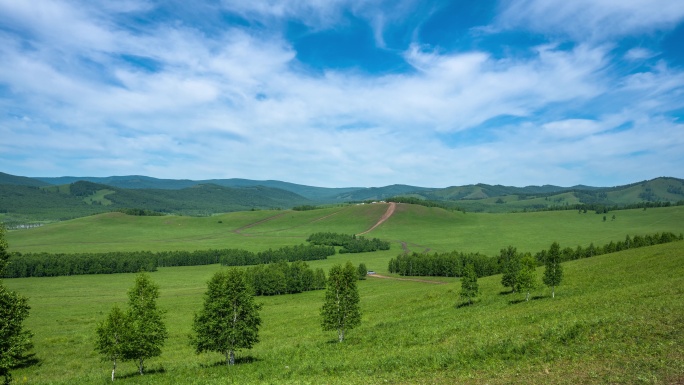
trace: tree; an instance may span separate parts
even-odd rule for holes
[[[474,265],[469,263],[465,267],[463,276],[461,278],[461,286],[460,297],[467,301],[471,304],[473,303],[473,299],[477,297],[479,293],[479,288],[477,280],[477,275],[475,271]]]
[[[563,273],[562,269],[559,243],[555,242],[551,246],[549,252],[546,257],[545,264],[545,269],[543,279],[545,285],[552,287],[552,298],[555,298],[555,286],[558,286],[561,282]]]
[[[516,283],[521,267],[521,256],[513,246],[509,246],[505,249],[501,249],[499,258],[500,264],[502,267],[502,278],[501,282],[504,287],[511,287],[511,292],[514,292],[516,287]]]
[[[324,289],[326,286],[326,282],[327,282],[324,270],[321,268],[317,268],[314,273],[313,285],[313,289]]]
[[[359,305],[360,299],[357,287],[358,273],[358,269],[353,266],[351,262],[347,262],[345,266],[336,265],[331,268],[329,272],[325,297],[325,301],[321,309],[322,327],[324,331],[328,331],[337,330],[339,342],[343,342],[346,331],[360,325],[361,318],[361,314]]]
[[[137,361],[139,372],[142,376],[144,370],[144,360],[161,355],[161,350],[168,335],[165,325],[162,318],[164,312],[156,307],[156,301],[158,297],[158,286],[151,281],[149,274],[142,272],[137,275],[134,286],[128,291],[129,301],[129,309],[127,314],[128,322],[128,331],[126,340],[123,347],[123,359]]]
[[[5,384],[11,383],[11,375],[10,370],[24,360],[26,352],[31,349],[33,345],[31,341],[32,333],[23,328],[23,321],[28,317],[30,309],[27,298],[13,291],[8,290],[0,279],[0,376],[3,376]],[[4,225],[0,222],[0,276],[2,276],[9,259],[8,246],[5,240],[5,230]]]
[[[527,292],[526,297],[526,301],[529,301],[530,291],[536,287],[535,279],[536,277],[536,261],[530,254],[526,254],[521,261],[521,268],[517,277],[516,287],[516,291],[520,292],[525,291]]]
[[[114,382],[116,368],[118,360],[122,359],[124,352],[124,345],[129,337],[125,336],[129,328],[129,319],[125,313],[116,305],[114,306],[106,319],[98,323],[96,331],[97,335],[96,345],[95,350],[104,355],[103,360],[107,361],[111,360],[113,363],[111,378]]]
[[[358,267],[358,279],[361,280],[366,280],[367,278],[367,273],[368,271],[366,266],[365,263],[360,263]]]
[[[230,269],[226,271],[217,272],[208,283],[208,288],[204,298],[204,304],[202,310],[195,314],[193,326],[194,334],[191,338],[191,343],[195,348],[197,354],[208,351],[213,351],[221,353],[226,357],[226,365],[234,365],[235,361],[234,352],[239,349],[250,349],[259,341],[258,332],[261,321],[259,313],[261,305],[255,303],[251,288],[247,285],[244,272],[236,269]]]

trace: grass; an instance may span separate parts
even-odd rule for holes
[[[472,383],[476,384],[531,383],[619,383],[648,384],[682,382],[684,372],[684,241],[564,263],[565,278],[552,301],[549,289],[541,288],[532,293],[532,300],[526,303],[522,294],[508,294],[500,284],[500,275],[479,279],[482,294],[474,306],[460,306],[458,280],[442,278],[427,279],[441,284],[373,278],[359,282],[363,315],[361,327],[349,332],[343,345],[336,343],[336,333],[321,332],[318,313],[323,301],[324,291],[258,298],[263,303],[261,341],[254,349],[238,353],[238,365],[230,369],[221,365],[223,357],[217,354],[195,355],[188,343],[193,314],[200,308],[206,283],[219,266],[161,268],[151,276],[161,287],[159,306],[168,310],[166,320],[170,335],[161,357],[149,361],[150,374],[138,377],[134,363],[119,365],[121,380],[129,384],[320,383]],[[314,231],[362,232],[384,213],[386,205],[364,205],[299,212],[287,211],[261,211],[234,213],[206,218],[180,217],[134,217],[121,214],[105,214],[37,228],[7,233],[11,251],[75,251],[199,249],[213,247],[239,247],[255,250],[300,243]],[[367,236],[393,240],[391,251],[338,255],[309,265],[326,269],[339,262],[366,263],[369,269],[385,274],[388,260],[402,251],[402,241],[413,251],[436,250],[483,251],[491,255],[509,244],[530,252],[546,247],[555,240],[566,246],[601,244],[629,235],[684,230],[684,207],[615,211],[616,221],[602,222],[602,215],[561,212],[505,214],[466,214],[419,206],[399,205],[394,216]],[[26,326],[33,331],[37,364],[14,371],[16,383],[47,384],[108,383],[111,363],[101,362],[94,351],[95,323],[104,318],[114,303],[125,304],[127,290],[133,285],[133,274],[7,279],[6,284],[29,298],[32,309]]]
[[[239,366],[224,368],[220,354],[195,355],[187,342],[193,313],[199,309],[206,282],[219,266],[163,268],[151,276],[161,287],[160,306],[168,310],[166,321],[171,335],[161,357],[149,361],[150,375],[137,376],[133,362],[120,365],[119,373],[128,384],[217,383],[336,383],[600,383],[662,383],[684,377],[684,354],[680,348],[684,342],[684,243],[678,242],[565,263],[565,283],[557,289],[556,299],[552,300],[544,287],[533,292],[533,300],[525,303],[523,295],[503,294],[499,276],[479,279],[482,294],[475,306],[459,306],[457,280],[442,279],[444,285],[373,278],[359,282],[363,315],[362,326],[350,332],[344,344],[335,343],[336,335],[320,331],[318,312],[323,300],[323,291],[292,295],[258,298],[264,304],[261,342],[252,350],[239,353]],[[95,323],[104,317],[114,303],[125,304],[125,292],[133,283],[133,274],[5,280],[9,286],[29,297],[32,311],[26,326],[33,331],[39,364],[15,371],[15,380],[38,384],[107,383],[111,364],[100,362],[93,349]]]
[[[7,238],[12,251],[27,252],[76,252],[191,250],[215,248],[242,248],[254,251],[304,243],[309,234],[319,231],[331,231],[343,233],[360,233],[370,228],[387,209],[387,204],[338,207],[308,211],[275,210],[240,212],[207,217],[166,216],[162,217],[140,217],[114,213],[103,214],[59,223],[34,229],[8,232]],[[394,215],[381,226],[366,235],[392,241],[394,255],[402,250],[401,244],[405,242],[410,251],[452,251],[479,252],[489,255],[497,255],[500,249],[512,245],[523,251],[537,252],[556,241],[563,247],[587,246],[591,243],[600,245],[624,239],[625,235],[646,234],[668,231],[678,234],[684,231],[684,206],[643,210],[624,210],[607,213],[607,222],[602,220],[603,216],[592,213],[580,214],[575,211],[562,211],[500,214],[455,212],[420,206],[399,204]]]

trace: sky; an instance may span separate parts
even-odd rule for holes
[[[684,0],[504,0],[500,1],[382,0],[193,0],[0,0],[0,172],[31,177],[139,175],[175,179],[240,178],[281,181],[324,187],[368,187],[395,184],[440,187],[478,183],[511,185],[614,186],[665,176],[684,178]]]

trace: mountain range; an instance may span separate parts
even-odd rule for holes
[[[0,172],[0,220],[46,220],[65,219],[125,208],[136,208],[185,215],[209,215],[219,212],[280,208],[287,209],[299,206],[312,207],[317,205],[382,200],[400,196],[421,201],[439,202],[440,206],[470,211],[502,212],[571,207],[578,205],[628,206],[645,202],[675,203],[684,201],[684,179],[665,177],[614,187],[597,187],[581,185],[564,187],[550,185],[521,187],[481,184],[435,188],[396,184],[382,187],[356,187],[332,188],[309,186],[273,180],[225,179],[196,180],[180,179],[161,179],[139,175],[100,177],[28,177],[12,175]]]

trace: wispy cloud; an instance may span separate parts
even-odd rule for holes
[[[5,172],[27,175],[81,175],[144,174],[160,177],[194,179],[232,177],[284,180],[321,186],[377,185],[400,183],[435,186],[482,182],[517,184],[618,184],[665,174],[677,176],[683,169],[681,124],[676,115],[683,107],[684,72],[653,44],[626,48],[616,55],[617,38],[671,29],[681,22],[684,8],[665,1],[657,11],[641,2],[587,2],[554,4],[533,1],[503,2],[485,32],[473,38],[489,40],[476,48],[454,49],[422,43],[415,32],[409,40],[392,38],[401,23],[401,34],[418,29],[442,3],[433,3],[407,19],[417,2],[291,1],[199,3],[193,11],[213,16],[207,25],[199,24],[202,17],[185,14],[183,3],[155,3],[146,1],[92,2],[40,1],[40,5],[0,0],[0,136],[0,158]],[[365,20],[376,50],[392,51],[407,69],[377,72],[323,65],[313,70],[298,54],[297,43],[288,36],[288,23],[300,23],[308,34],[333,33],[353,27],[349,17]],[[487,50],[513,31],[548,37],[516,39],[516,55]],[[388,41],[406,41],[405,46],[388,48]],[[626,70],[620,59],[641,64]],[[502,117],[513,117],[513,123],[495,123]]]

